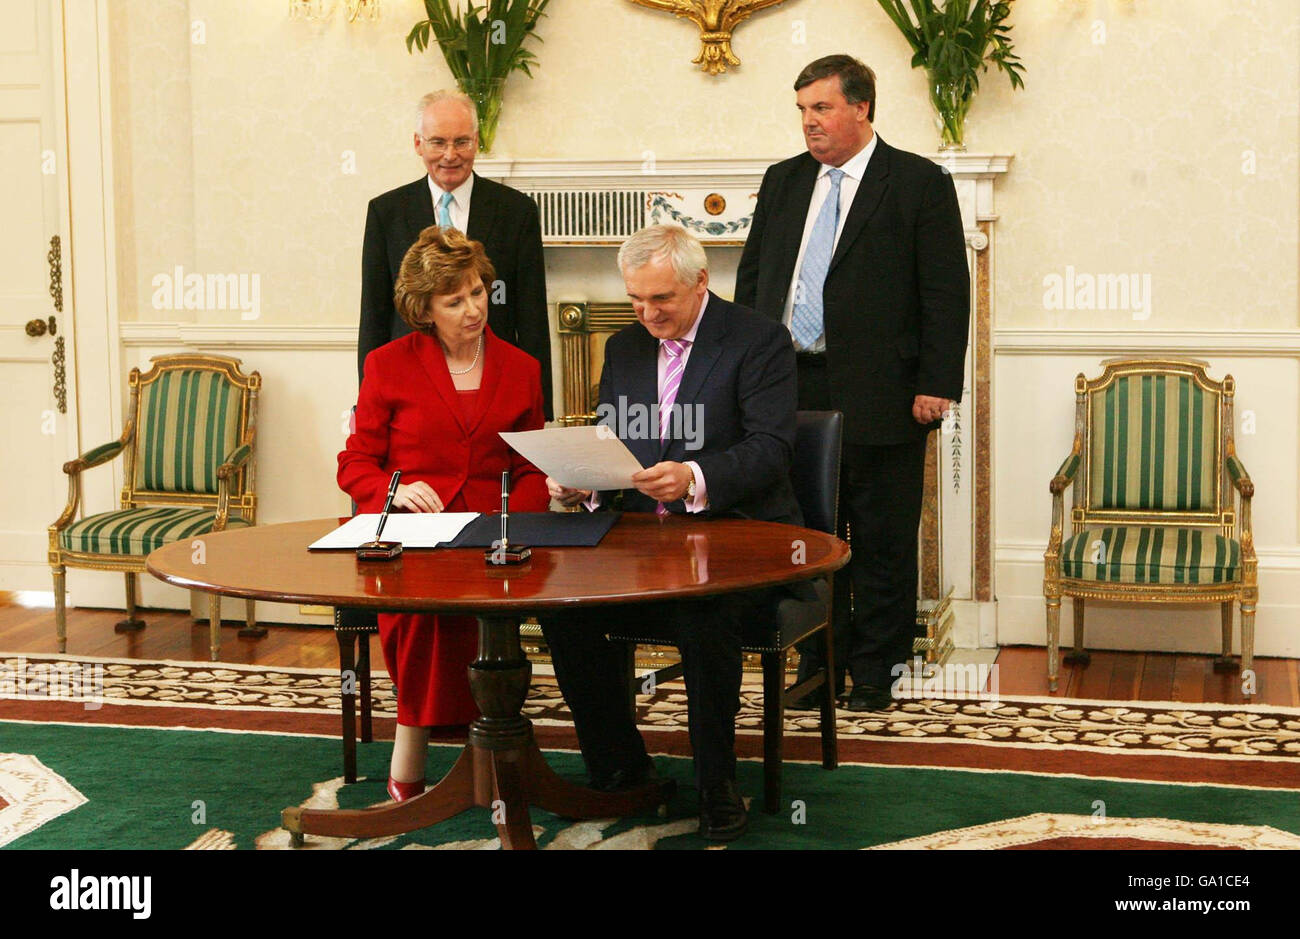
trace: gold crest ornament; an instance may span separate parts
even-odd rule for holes
[[[731,34],[739,23],[759,10],[779,4],[785,0],[631,0],[631,2],[653,9],[662,10],[692,20],[700,27],[702,45],[699,55],[692,61],[709,74],[724,73],[729,65],[735,67],[741,64],[731,50]]]

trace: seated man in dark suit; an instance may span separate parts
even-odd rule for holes
[[[705,252],[696,238],[677,226],[653,226],[635,233],[619,250],[619,265],[638,320],[606,343],[598,412],[645,467],[622,494],[625,511],[734,517],[798,524],[803,521],[788,477],[795,435],[796,374],[794,353],[784,327],[710,293]],[[744,834],[747,813],[735,783],[734,737],[741,679],[741,628],[745,620],[772,615],[780,588],[692,600],[578,611],[541,618],[558,682],[572,713],[582,752],[595,788],[614,789],[642,783],[654,773],[644,743],[627,708],[623,666],[625,651],[604,638],[611,621],[629,630],[642,622],[656,634],[671,633],[681,653],[688,698],[690,736],[700,792],[701,835],[712,840],[729,840]],[[609,495],[569,489],[548,480],[551,495],[565,504],[608,502]],[[628,412],[655,415],[650,421],[617,418]]]

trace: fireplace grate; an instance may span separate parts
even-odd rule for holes
[[[648,192],[644,190],[612,190],[594,191],[546,190],[526,192],[539,206],[543,241],[547,243],[618,243],[646,225]]]

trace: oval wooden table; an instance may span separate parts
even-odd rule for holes
[[[308,552],[307,547],[344,520],[331,518],[237,529],[170,544],[148,555],[147,570],[159,579],[184,588],[249,599],[397,612],[454,612],[478,617],[479,651],[469,670],[472,695],[482,715],[471,724],[468,743],[451,770],[438,784],[412,800],[359,810],[283,810],[283,824],[300,844],[304,834],[377,838],[432,825],[474,806],[492,809],[504,848],[535,848],[527,806],[534,805],[572,819],[637,815],[668,800],[671,782],[658,782],[620,793],[601,793],[563,780],[549,768],[534,740],[530,721],[522,715],[532,669],[519,643],[519,621],[524,615],[577,607],[699,597],[791,583],[827,575],[848,563],[849,546],[824,532],[768,522],[625,514],[596,547],[534,548],[531,560],[519,566],[487,566],[481,549],[410,550],[391,562],[361,562],[351,552]]]

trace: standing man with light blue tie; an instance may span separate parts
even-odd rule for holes
[[[849,566],[835,576],[834,623],[837,692],[843,693],[845,667],[853,683],[845,706],[853,711],[888,708],[893,666],[910,661],[916,614],[918,536],[927,436],[962,393],[969,320],[969,280],[962,222],[952,177],[929,159],[888,146],[875,132],[875,76],[865,64],[845,54],[815,60],[800,73],[794,86],[807,152],[770,167],[764,177],[737,275],[736,301],[788,326],[796,352],[799,409],[839,409],[845,416],[840,515],[849,530],[853,553]],[[812,648],[801,651],[801,678],[820,665]]]
[[[417,105],[414,147],[427,172],[419,179],[378,196],[369,203],[363,248],[361,309],[358,342],[358,376],[363,373],[368,352],[411,331],[393,306],[393,287],[404,255],[425,228],[434,225],[453,227],[482,244],[498,275],[489,296],[489,326],[497,336],[529,353],[541,363],[545,418],[553,418],[550,336],[539,212],[535,202],[523,194],[472,172],[478,145],[476,108],[471,98],[457,92],[441,91],[424,96]]]

